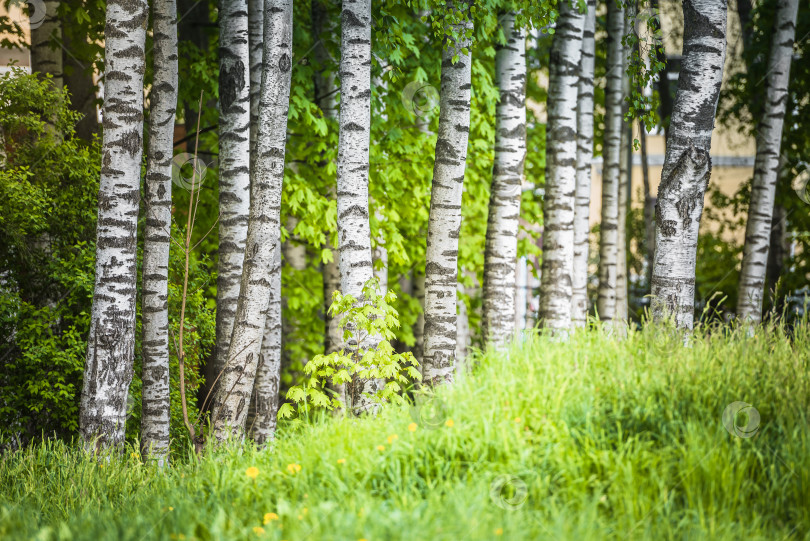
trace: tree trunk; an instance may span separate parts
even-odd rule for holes
[[[62,38],[64,46],[61,52],[64,70],[63,80],[70,94],[71,108],[82,114],[83,118],[75,124],[75,135],[86,142],[92,142],[94,135],[99,133],[98,113],[96,103],[97,96],[93,73],[90,67],[86,66],[71,53],[72,45],[75,40],[86,39],[86,36],[74,36],[70,25],[66,25],[63,18],[62,23]]]
[[[62,29],[58,14],[59,0],[46,0],[44,4],[45,11],[44,18],[39,25],[32,25],[31,32],[31,42],[30,53],[31,69],[33,73],[38,73],[44,75],[51,74],[53,86],[59,89],[63,87]]]
[[[248,426],[252,426],[252,437],[258,446],[263,446],[274,438],[277,422],[281,368],[282,347],[281,284],[281,250],[278,242],[275,251],[275,257],[272,263],[269,275],[270,300],[266,313],[263,333],[253,393],[253,399],[255,404],[253,420],[248,422]]]
[[[260,103],[254,179],[251,185],[251,200],[245,258],[229,354],[231,361],[223,374],[212,405],[214,430],[217,440],[221,441],[244,430],[246,416],[253,389],[273,287],[269,278],[277,261],[280,235],[281,194],[283,181],[287,124],[291,78],[293,6],[292,0],[266,0],[265,7],[263,70]],[[261,415],[267,394],[257,394],[257,415]],[[270,384],[277,374],[263,376],[262,382]],[[266,363],[268,370],[272,368],[270,363]]]
[[[457,39],[445,38],[442,55],[439,128],[436,145],[428,228],[426,257],[424,347],[423,356],[423,383],[428,386],[453,381],[457,335],[457,320],[458,246],[461,223],[461,206],[470,122],[471,78],[471,55],[462,50],[471,44],[465,33],[472,30],[470,3],[466,1],[458,4],[463,8],[462,21],[454,26],[453,31]],[[453,64],[454,55],[459,59]]]
[[[552,44],[549,73],[546,175],[546,188],[543,207],[544,211],[543,262],[541,281],[541,295],[539,317],[544,327],[564,332],[571,327],[574,244],[574,214],[577,170],[577,115],[578,87],[585,16],[566,2],[561,2],[559,6],[560,13]]]
[[[250,156],[251,178],[253,174],[253,170],[256,157],[256,143],[258,132],[259,108],[263,66],[263,36],[264,14],[264,0],[248,0],[248,26],[249,48],[249,73],[250,85],[249,89],[250,105]]]
[[[652,280],[652,311],[655,322],[672,317],[679,328],[691,329],[693,325],[696,252],[699,226],[703,208],[705,191],[709,181],[711,169],[710,147],[725,58],[727,6],[725,0],[684,0],[684,52],[677,93],[668,135],[666,152],[656,208],[656,247]]]
[[[250,196],[250,98],[248,14],[247,0],[220,0],[219,24],[220,28],[219,116],[220,164],[219,193],[219,253],[217,283],[216,316],[216,353],[206,371],[206,380],[212,382],[222,373],[226,366],[230,369],[235,361],[228,358],[236,308],[239,295],[248,223]]]
[[[482,334],[487,343],[496,347],[504,345],[515,332],[515,291],[516,279],[518,220],[520,213],[521,187],[526,152],[526,110],[525,106],[526,84],[525,34],[523,30],[515,28],[515,13],[507,13],[500,16],[502,30],[507,40],[506,44],[498,47],[495,60],[496,82],[501,96],[496,111],[495,161],[493,171],[486,238],[484,277]]]
[[[368,197],[371,87],[371,0],[358,0],[354,2],[344,1],[342,8],[342,28],[340,68],[341,82],[337,184],[338,233],[340,256],[341,291],[345,294],[351,295],[361,303],[363,286],[373,276]],[[381,388],[382,382],[375,380],[358,380],[347,385],[347,397],[351,411],[356,414],[374,410],[374,402],[369,398]],[[374,344],[365,343],[364,347],[374,347]]]
[[[768,64],[767,85],[763,115],[759,123],[756,156],[740,278],[737,311],[737,317],[746,324],[755,325],[760,323],[770,241],[771,223],[774,210],[776,185],[779,175],[782,132],[786,105],[788,100],[787,94],[798,6],[798,0],[779,0]]]
[[[639,122],[639,134],[642,166],[642,173],[644,196],[644,205],[643,214],[645,226],[644,244],[645,280],[647,291],[649,291],[655,247],[655,223],[654,219],[656,199],[652,194],[649,177],[649,164],[647,155],[646,136],[646,130],[642,122]]]
[[[210,2],[197,0],[177,0],[179,17],[178,22],[178,35],[180,43],[190,42],[200,51],[204,53],[207,49],[209,42],[208,27],[212,26],[210,22]],[[190,132],[196,127],[191,125],[198,115],[196,99],[191,103],[184,103],[183,107],[186,131]],[[197,138],[195,133],[186,143],[186,148],[194,150],[197,146]],[[212,367],[206,366],[206,388],[208,384],[208,370]],[[217,356],[215,351],[213,357]],[[201,395],[203,390],[201,387]]]
[[[313,0],[311,17],[314,37],[317,41],[313,47],[314,91],[317,103],[326,118],[331,119],[337,118],[338,107],[337,100],[338,93],[335,81],[336,63],[329,53],[326,42],[338,36],[333,20],[329,16],[327,5],[323,0]],[[339,324],[339,317],[333,317],[328,310],[332,303],[333,293],[340,289],[339,253],[331,243],[331,235],[327,234],[326,248],[332,250],[333,260],[323,264],[325,338],[325,354],[337,351],[342,343],[342,334]],[[335,185],[331,181],[328,196],[331,200],[336,198]],[[323,161],[322,169],[329,165]]]
[[[146,174],[144,195],[146,213],[143,255],[142,329],[143,333],[141,447],[143,456],[155,458],[161,466],[168,460],[170,418],[168,308],[168,270],[171,239],[171,208],[173,140],[178,83],[178,56],[176,14],[176,4],[174,0],[153,3],[153,50],[154,78],[152,87]]]
[[[297,226],[299,219],[293,216],[286,216],[285,227],[288,233],[288,239],[281,244],[282,254],[282,273],[292,277],[293,273],[289,273],[290,269],[296,272],[304,270],[307,264],[306,255],[306,247],[293,232]],[[287,345],[294,342],[297,338],[298,320],[297,314],[292,314],[292,317],[282,317],[282,365],[286,367],[291,366],[292,360]],[[282,314],[289,313],[287,309],[287,300],[282,295]],[[291,164],[291,169],[295,170],[296,164]]]
[[[101,447],[122,445],[124,441],[127,397],[132,376],[135,338],[137,225],[139,209],[143,122],[143,76],[145,65],[145,42],[148,7],[146,0],[108,0],[106,13],[105,72],[104,129],[97,229],[95,280],[88,345],[80,407],[80,433],[85,443]]]
[[[588,278],[589,237],[590,229],[589,218],[593,149],[594,111],[595,22],[596,0],[589,0],[584,25],[578,92],[577,115],[577,164],[575,202],[573,278],[572,287],[572,321],[576,327],[585,327],[588,309],[587,283]]]
[[[607,41],[607,80],[605,92],[605,124],[603,150],[602,199],[598,272],[599,282],[597,305],[597,311],[601,321],[613,321],[616,317],[616,301],[618,250],[618,222],[621,140],[623,124],[622,115],[622,81],[624,70],[624,53],[621,41],[623,32],[624,10],[611,1],[607,5]]]
[[[627,216],[630,203],[630,197],[632,166],[632,124],[623,122],[621,134],[621,146],[618,194],[617,229],[616,310],[616,320],[620,322],[626,322],[628,318],[628,283],[627,260]],[[622,101],[622,119],[628,113],[628,105],[624,98],[630,96],[630,80],[626,71],[632,59],[632,50],[627,46],[623,46]],[[632,3],[626,7],[623,35],[632,32],[635,19],[635,7]]]

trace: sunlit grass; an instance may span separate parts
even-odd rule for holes
[[[653,327],[616,341],[596,332],[575,333],[566,344],[544,337],[530,337],[503,353],[482,357],[471,374],[411,408],[387,408],[375,419],[331,419],[304,426],[283,426],[274,450],[261,451],[234,446],[196,461],[176,456],[172,467],[162,472],[141,463],[131,452],[97,461],[61,443],[49,443],[4,457],[0,463],[0,538],[85,539],[338,539],[342,540],[423,539],[805,539],[810,537],[810,438],[807,431],[810,334],[805,324],[789,339],[777,328],[747,338],[738,332],[700,333],[684,348],[680,338]],[[757,424],[750,408],[736,415],[737,426],[723,423],[723,411],[733,402],[748,402],[761,416]]]

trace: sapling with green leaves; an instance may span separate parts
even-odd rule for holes
[[[339,396],[331,390],[354,380],[377,380],[385,383],[372,395],[367,394],[361,398],[361,406],[370,403],[404,403],[403,389],[421,378],[417,361],[410,352],[397,353],[390,342],[395,338],[394,329],[399,327],[399,314],[392,304],[396,299],[395,293],[390,289],[382,293],[377,278],[373,277],[364,284],[362,292],[365,303],[359,304],[354,296],[335,291],[329,311],[331,316],[340,319],[339,325],[343,332],[343,348],[327,355],[317,355],[305,365],[304,371],[308,378],[304,383],[290,388],[285,396],[290,401],[282,405],[278,414],[281,419],[294,416],[294,402],[304,408],[309,405],[330,410],[344,407]],[[355,404],[346,404],[346,411],[353,411]]]

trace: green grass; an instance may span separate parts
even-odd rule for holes
[[[0,466],[0,539],[188,539],[355,540],[576,539],[810,539],[810,438],[808,434],[810,331],[804,324],[789,341],[780,330],[763,331],[750,338],[731,332],[699,333],[689,348],[679,347],[677,338],[649,328],[618,342],[593,331],[575,334],[567,344],[536,336],[504,353],[483,356],[471,375],[439,391],[431,403],[419,409],[388,407],[376,418],[336,419],[283,429],[272,451],[233,447],[205,457],[200,462],[175,460],[175,466],[161,473],[128,455],[99,462],[61,443],[49,443],[3,457]],[[721,421],[725,407],[736,400],[752,404],[762,417],[753,437],[732,436]],[[262,524],[266,513],[276,513],[280,519]],[[245,474],[250,466],[259,469],[255,481]]]

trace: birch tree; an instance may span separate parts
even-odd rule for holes
[[[178,86],[178,45],[175,0],[167,0],[153,3],[153,60],[154,80],[152,86],[144,198],[146,216],[144,232],[142,314],[142,397],[141,446],[144,456],[152,456],[162,465],[168,459],[170,418],[168,309],[168,271],[170,246],[173,138]]]
[[[470,11],[471,3],[461,2],[447,5],[448,11],[458,7],[454,14],[456,19],[451,28],[452,35],[445,37],[442,54],[440,101],[440,114],[436,146],[427,237],[424,316],[423,381],[428,386],[453,381],[457,335],[457,322],[458,246],[461,223],[461,207],[470,123],[471,77],[471,55],[469,51],[473,27]]]
[[[274,438],[277,422],[281,369],[282,346],[281,251],[279,243],[277,243],[269,274],[269,286],[270,296],[266,314],[253,392],[254,408],[252,426],[252,436],[257,445],[262,446]]]
[[[97,230],[95,280],[88,345],[80,407],[80,434],[85,443],[101,447],[122,445],[124,441],[127,397],[133,372],[135,329],[137,227],[139,210],[143,122],[143,76],[145,65],[145,42],[148,7],[146,0],[108,0],[106,13],[104,125]]]
[[[596,0],[589,0],[585,17],[578,88],[577,119],[577,163],[575,201],[574,236],[574,251],[572,285],[572,321],[575,326],[581,327],[585,325],[588,308],[587,290],[590,224],[589,219],[593,151],[594,111],[595,22]]]
[[[272,289],[269,278],[279,250],[281,193],[283,181],[292,61],[292,27],[293,7],[292,0],[266,0],[264,14],[265,19],[264,32],[263,70],[260,103],[254,179],[251,186],[251,202],[244,263],[229,355],[229,365],[225,368],[212,405],[214,434],[219,442],[244,430],[247,412],[253,389]],[[262,396],[257,396],[257,413],[263,409]]]
[[[624,28],[624,9],[613,0],[608,0],[607,5],[607,67],[605,98],[605,128],[604,132],[601,215],[599,254],[597,311],[601,321],[613,321],[616,316],[616,298],[618,251],[618,209],[622,121],[622,82],[624,70],[624,54],[621,42]]]
[[[252,398],[250,413],[247,423],[249,434],[257,445],[262,446],[274,437],[277,421],[276,415],[279,401],[279,388],[282,351],[281,331],[282,327],[281,312],[281,250],[278,249],[268,277],[270,292],[270,299],[266,314]],[[255,178],[255,165],[263,66],[264,32],[264,0],[249,0],[249,16],[250,106],[251,122],[250,127],[251,169],[251,179]]]
[[[55,88],[61,89],[63,85],[63,60],[61,44],[62,32],[61,21],[58,16],[59,0],[50,0],[36,4],[39,10],[43,5],[45,10],[44,17],[39,24],[32,25],[31,32],[30,60],[32,73],[50,74],[52,78],[52,83]],[[36,16],[41,15],[36,12]]]
[[[371,0],[348,0],[343,2],[341,19],[342,23],[340,71],[341,83],[337,177],[338,237],[340,256],[341,291],[345,295],[351,295],[363,303],[362,294],[363,286],[373,275],[368,193],[369,171],[371,76]],[[347,398],[354,413],[362,413],[370,410],[374,405],[367,397],[374,394],[381,388],[381,382],[376,380],[356,380],[347,385]]]
[[[684,19],[683,58],[667,141],[665,158],[656,209],[656,247],[652,278],[652,312],[655,321],[672,318],[679,328],[692,329],[694,310],[695,269],[698,233],[704,198],[711,171],[710,145],[725,60],[727,5],[724,0],[683,0]]]
[[[326,118],[336,120],[338,110],[337,97],[338,95],[334,67],[336,63],[330,54],[326,44],[337,35],[334,23],[330,20],[327,6],[323,0],[312,0],[311,17],[314,37],[317,41],[313,46],[314,71],[313,78],[316,102]],[[331,305],[334,292],[340,289],[339,253],[331,242],[331,235],[327,235],[326,248],[331,250],[333,256],[331,260],[323,264],[325,339],[325,354],[337,351],[342,341],[342,335],[339,325],[339,317],[334,317],[327,312]],[[334,200],[336,196],[335,184],[331,182],[328,197]],[[328,164],[322,163],[322,170]]]
[[[206,371],[206,381],[215,381],[229,361],[228,354],[239,292],[247,231],[250,197],[250,95],[248,11],[247,0],[220,0],[219,11],[219,66],[219,142],[220,146],[219,197],[219,236],[217,282],[216,349],[212,364]]]
[[[778,0],[776,18],[767,69],[767,84],[763,114],[757,130],[757,149],[747,222],[745,241],[738,294],[737,317],[746,324],[753,325],[760,323],[762,314],[762,306],[770,244],[771,225],[774,212],[776,185],[779,175],[782,132],[787,101],[789,77],[798,7],[798,0]]]
[[[498,46],[495,61],[496,84],[499,88],[500,98],[496,111],[495,161],[493,168],[486,237],[483,300],[483,336],[488,343],[495,346],[503,345],[512,335],[515,329],[515,296],[516,280],[518,220],[520,213],[521,187],[526,151],[526,111],[525,106],[526,84],[525,33],[515,26],[515,13],[509,12],[500,16],[502,30],[508,42]]]
[[[544,215],[543,258],[541,278],[541,294],[539,317],[544,327],[562,332],[571,327],[572,303],[572,282],[574,251],[574,216],[577,164],[577,97],[585,17],[578,9],[566,0],[559,3],[559,15],[552,44],[549,74],[546,174],[546,188],[543,207]]]

